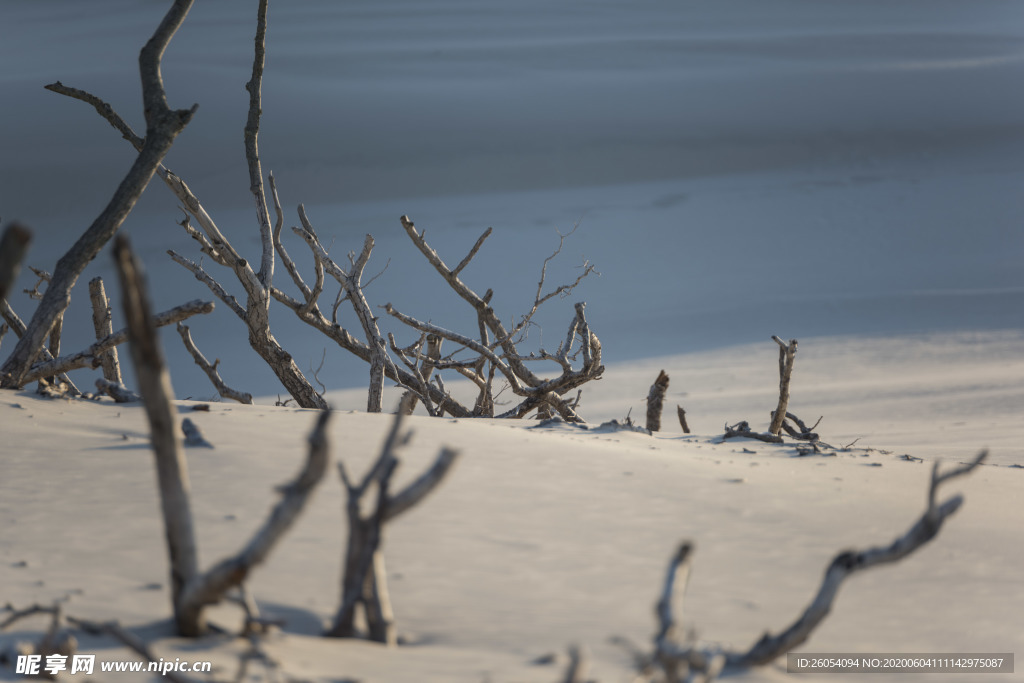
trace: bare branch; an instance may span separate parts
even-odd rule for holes
[[[47,284],[51,282],[52,276],[49,272],[30,266],[29,269],[37,276],[38,280],[32,288],[23,290],[23,293],[27,294],[31,299],[38,300],[42,300],[43,294],[38,290],[44,283]]]
[[[246,320],[246,310],[240,305],[235,297],[227,293],[219,283],[215,280],[198,264],[178,254],[172,250],[168,250],[167,252],[173,260],[189,270],[193,273],[196,279],[208,286],[212,293],[223,302],[242,320]]]
[[[196,346],[191,336],[189,327],[179,322],[176,328],[186,348],[192,356],[195,362],[208,377],[221,396],[245,404],[253,404],[252,394],[237,391],[227,386],[217,371],[218,359],[211,365]]]
[[[448,473],[458,455],[458,451],[444,447],[439,453],[433,465],[418,478],[399,493],[393,496],[389,501],[384,518],[385,522],[394,519],[419,503],[437,487]]]
[[[311,293],[300,274],[296,265],[287,252],[280,237],[284,221],[283,212],[273,172],[269,174],[269,183],[274,204],[276,219],[272,235],[275,250],[292,279],[303,295],[304,299],[308,302],[311,297]]]
[[[130,339],[130,325],[96,342],[86,349],[73,354],[35,364],[24,378],[27,382],[84,367],[97,367],[100,363],[100,357],[102,353]],[[152,318],[154,326],[159,327],[178,322],[198,314],[207,314],[214,310],[214,302],[194,300],[158,314]]]
[[[101,277],[96,277],[88,283],[93,312],[93,322],[97,341],[101,340],[113,334],[110,303],[106,295],[103,281]],[[116,347],[112,347],[98,355],[103,369],[103,375],[105,379],[119,384],[123,383]]]
[[[10,305],[6,299],[0,299],[0,317],[3,317],[10,329],[20,338],[26,332],[26,326]],[[83,395],[71,381],[66,374],[61,373],[58,377],[59,382],[68,385],[70,395],[78,396]],[[53,360],[53,357],[48,350],[44,348],[39,353],[44,363]],[[31,377],[25,383],[32,381],[36,377]]]
[[[358,486],[353,483],[343,464],[339,462],[339,473],[348,495],[346,511],[349,532],[344,561],[344,573],[342,579],[342,600],[331,627],[325,635],[333,637],[352,637],[356,635],[355,620],[357,608],[362,605],[369,630],[369,639],[391,645],[396,642],[392,612],[388,596],[383,556],[381,550],[384,524],[423,500],[443,479],[457,455],[455,451],[443,449],[432,467],[394,497],[389,493],[390,479],[398,464],[395,449],[409,441],[411,434],[402,432],[402,424],[411,400],[408,393],[396,412],[392,425],[378,457]],[[377,498],[374,510],[369,516],[362,513],[361,500],[374,483],[377,487]]]
[[[803,643],[828,614],[842,582],[853,573],[875,566],[899,561],[935,538],[946,519],[957,511],[964,501],[962,495],[955,495],[939,505],[935,504],[935,494],[939,486],[946,481],[968,474],[981,464],[987,456],[987,451],[981,451],[972,462],[940,475],[937,462],[932,473],[928,491],[928,506],[921,518],[903,535],[884,547],[875,547],[860,551],[846,551],[837,555],[827,569],[817,594],[799,619],[777,636],[766,633],[749,651],[741,654],[733,654],[728,657],[728,665],[738,667],[747,667],[765,665]]]
[[[278,488],[282,496],[260,529],[238,554],[223,560],[202,575],[196,575],[184,589],[180,602],[180,610],[185,613],[199,612],[204,606],[220,602],[229,590],[241,584],[255,567],[264,561],[273,548],[297,519],[305,507],[312,493],[326,472],[329,455],[326,427],[331,411],[323,411],[318,416],[315,427],[309,438],[309,450],[305,464],[295,480]]]
[[[171,587],[177,628],[182,635],[195,636],[204,630],[201,614],[185,614],[178,607],[186,586],[198,573],[198,560],[190,508],[188,469],[175,425],[175,412],[171,399],[173,393],[155,327],[149,311],[149,302],[140,266],[132,252],[127,238],[122,235],[115,240],[115,255],[122,292],[124,314],[128,323],[131,355],[149,422],[159,484],[160,497],[171,569]]]
[[[132,129],[116,112],[110,104],[92,94],[82,90],[66,86],[58,81],[52,84],[44,86],[44,89],[82,101],[94,107],[99,115],[110,123],[137,151],[141,151],[145,139],[136,134]]]
[[[255,38],[255,50],[251,80],[245,86],[250,96],[248,116],[244,132],[246,159],[248,164],[251,191],[255,199],[262,246],[262,259],[258,278],[265,288],[272,286],[274,263],[274,248],[258,150],[258,139],[261,111],[261,90],[262,78],[265,61],[265,39],[267,27],[268,0],[260,0],[258,8],[257,31]]]
[[[453,276],[457,277],[460,272],[468,265],[475,256],[485,241],[491,234],[493,230],[493,227],[488,227],[482,235],[478,239],[467,255],[456,267],[452,272]]]

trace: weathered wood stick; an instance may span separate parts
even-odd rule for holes
[[[93,322],[97,342],[113,334],[110,304],[105,292],[104,284],[101,277],[96,277],[88,283],[93,312]],[[119,384],[123,383],[116,347],[111,347],[98,355],[103,371],[104,378],[108,380]]]

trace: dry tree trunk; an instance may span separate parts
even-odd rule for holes
[[[669,376],[662,369],[650,389],[647,401],[647,413],[646,428],[652,432],[660,431],[661,425],[661,418],[665,396],[669,385]]]
[[[184,615],[178,609],[185,587],[198,573],[198,559],[190,505],[187,463],[174,422],[176,412],[171,401],[172,392],[169,375],[164,364],[163,354],[149,310],[149,303],[139,263],[132,253],[127,238],[120,236],[115,240],[115,256],[122,290],[123,308],[128,327],[131,355],[151,431],[171,573],[171,590],[177,629],[182,635],[195,636],[205,630],[198,615]]]
[[[791,339],[788,344],[779,337],[773,335],[772,339],[780,346],[779,359],[779,372],[780,376],[778,405],[772,415],[772,419],[769,429],[770,434],[779,436],[785,419],[790,395],[790,384],[798,343],[796,339]]]
[[[25,377],[43,347],[44,340],[48,337],[70,303],[70,293],[80,274],[118,230],[136,203],[177,136],[189,122],[195,110],[172,110],[168,107],[160,71],[160,62],[165,49],[192,6],[192,0],[175,0],[153,35],[140,52],[139,64],[147,131],[139,154],[104,210],[80,238],[57,263],[50,283],[26,330],[11,355],[0,369],[0,387],[19,388],[26,383]]]
[[[103,281],[101,277],[97,277],[89,282],[89,289],[93,310],[93,321],[97,342],[113,334],[109,300],[106,295]],[[108,380],[119,384],[123,383],[116,346],[111,348],[97,355],[103,370],[103,377]]]

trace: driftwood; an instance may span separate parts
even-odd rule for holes
[[[110,305],[105,290],[103,281],[101,277],[97,277],[89,282],[89,290],[93,311],[93,323],[97,341],[100,341],[113,334]],[[112,347],[97,355],[102,367],[104,379],[120,384],[123,383],[116,347]]]
[[[783,439],[781,436],[768,433],[763,433],[755,432],[750,429],[749,422],[742,421],[732,426],[725,424],[725,432],[722,438],[727,439],[740,437],[743,438],[750,438],[772,443],[783,443]]]
[[[189,122],[195,110],[171,110],[168,106],[160,71],[160,63],[164,51],[192,5],[192,0],[175,0],[153,35],[140,52],[139,67],[142,87],[146,133],[134,162],[105,208],[78,240],[57,263],[50,283],[27,328],[10,356],[0,369],[0,387],[19,388],[24,385],[32,364],[39,355],[44,342],[69,305],[71,289],[84,269],[115,234],[133,208],[177,136]]]
[[[226,385],[217,370],[220,360],[218,358],[212,365],[196,346],[191,336],[189,327],[179,322],[176,328],[186,348],[192,356],[195,362],[210,379],[220,396],[245,404],[253,404],[252,395],[246,392],[240,392]]]
[[[368,627],[370,640],[392,645],[397,642],[393,614],[387,589],[385,566],[381,547],[384,524],[415,506],[438,486],[450,470],[459,453],[443,447],[432,466],[397,494],[390,493],[390,480],[399,462],[394,450],[410,441],[411,432],[402,433],[402,424],[406,406],[400,406],[378,458],[358,484],[353,483],[342,461],[338,465],[339,473],[347,493],[348,540],[345,554],[341,604],[326,635],[332,637],[354,637],[358,635],[355,624],[357,609],[362,606]],[[372,487],[376,487],[376,501],[369,516],[362,513],[362,500]],[[402,403],[412,400],[407,397]]]
[[[670,561],[660,597],[655,606],[658,628],[654,641],[654,654],[648,657],[637,657],[642,681],[662,681],[673,683],[684,680],[709,680],[722,671],[736,672],[770,663],[804,643],[830,612],[842,582],[851,574],[877,566],[896,562],[908,556],[935,538],[946,520],[960,508],[964,499],[958,494],[940,503],[935,500],[939,487],[949,480],[966,475],[979,466],[987,456],[987,451],[982,451],[970,462],[940,474],[938,461],[933,467],[927,494],[927,506],[919,520],[905,533],[887,545],[856,551],[850,550],[839,553],[828,566],[817,592],[808,606],[798,619],[777,635],[766,633],[748,651],[738,652],[699,646],[695,643],[680,643],[673,635],[677,622],[672,612],[671,601],[677,584],[682,584],[684,591],[692,554],[692,545],[688,542],[681,545]]]
[[[650,389],[647,401],[647,413],[646,428],[652,432],[660,431],[661,427],[661,419],[666,391],[669,385],[669,376],[662,369]]]
[[[115,257],[122,293],[123,310],[127,322],[131,356],[150,427],[170,566],[172,603],[175,607],[175,619],[178,632],[187,636],[199,635],[204,629],[199,614],[184,614],[178,609],[185,586],[198,574],[198,559],[190,503],[187,465],[175,425],[175,410],[170,398],[173,394],[156,330],[151,318],[148,298],[139,263],[132,253],[127,237],[119,236],[115,241]]]
[[[128,389],[121,383],[108,380],[104,378],[97,378],[95,385],[98,391],[111,397],[118,403],[129,403],[142,401],[142,397],[138,394]]]

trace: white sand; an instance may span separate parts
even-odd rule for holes
[[[646,646],[654,629],[653,607],[668,557],[679,540],[693,539],[698,546],[682,619],[706,640],[740,648],[789,623],[810,599],[825,566],[839,550],[885,544],[905,532],[922,511],[930,465],[900,460],[901,453],[963,461],[985,444],[993,447],[993,464],[949,486],[943,497],[962,491],[967,501],[935,541],[902,563],[853,576],[841,591],[833,612],[802,650],[808,652],[1012,652],[1024,646],[1018,618],[1024,606],[1019,504],[1024,460],[1020,410],[1024,374],[1020,335],[980,335],[970,338],[873,340],[859,348],[834,340],[808,340],[798,356],[792,409],[825,413],[820,433],[835,444],[861,435],[860,445],[897,450],[796,458],[793,449],[754,442],[717,443],[721,416],[757,421],[772,404],[773,343],[609,369],[594,410],[623,414],[659,365],[693,389],[683,398],[697,433],[684,437],[668,414],[661,435],[589,433],[572,428],[528,429],[532,423],[412,418],[416,438],[405,453],[399,478],[417,475],[443,443],[463,452],[451,478],[427,501],[388,528],[385,548],[399,631],[414,644],[391,652],[369,644],[320,640],[315,636],[337,606],[344,535],[343,492],[332,473],[307,512],[250,584],[266,615],[286,619],[285,634],[269,638],[268,646],[289,676],[327,680],[345,676],[371,681],[555,681],[562,667],[531,665],[532,659],[580,642],[592,652],[592,676],[601,681],[628,680],[628,658],[607,639],[621,635]],[[141,408],[38,399],[28,393],[4,396],[3,552],[0,592],[18,606],[73,595],[67,612],[94,619],[114,619],[155,639],[158,656],[213,660],[232,676],[239,644],[212,637],[194,644],[166,637],[169,612],[165,555]],[[272,487],[295,474],[314,412],[215,403],[210,414],[187,412],[217,448],[188,450],[194,509],[204,566],[238,547],[270,507]],[[331,424],[332,452],[356,472],[374,455],[391,418],[341,410]],[[108,642],[88,642],[104,658],[128,657]],[[948,360],[974,350],[977,360],[947,373]],[[223,608],[216,616],[226,626],[238,624],[238,608]],[[749,680],[772,678],[768,669],[747,676]]]

